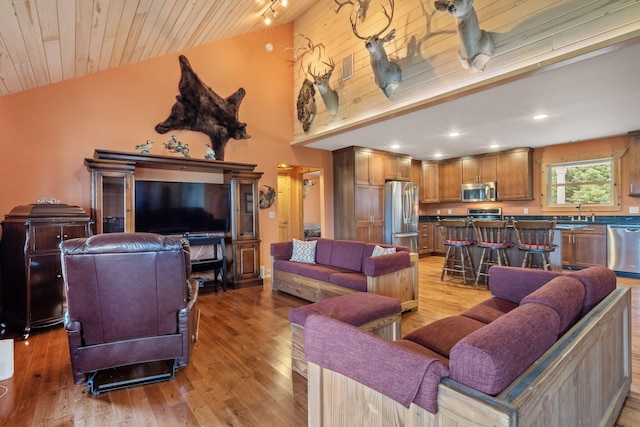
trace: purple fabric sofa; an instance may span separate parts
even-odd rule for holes
[[[293,253],[293,242],[272,243],[270,249],[272,260],[272,286],[274,290],[285,292],[313,302],[354,292],[370,292],[400,299],[404,311],[417,309],[418,305],[417,267],[418,263],[417,254],[411,254],[408,247],[379,244],[383,248],[395,247],[397,252],[378,256],[372,256],[376,244],[353,241],[318,238],[315,256],[315,264],[290,261]]]
[[[305,323],[305,351],[309,366],[309,425],[343,425],[335,420],[345,420],[345,425],[389,425],[420,420],[416,425],[539,425],[564,425],[554,421],[554,416],[579,417],[575,425],[604,425],[614,421],[630,388],[630,293],[628,288],[616,287],[615,272],[604,267],[594,267],[568,274],[511,267],[494,266],[490,270],[490,289],[493,297],[457,315],[441,319],[417,329],[398,341],[386,341],[344,323],[319,315],[310,316]],[[344,394],[345,399],[364,405],[362,409],[350,408],[349,414],[344,414],[342,405],[332,405]],[[368,407],[377,407],[376,422],[356,417]],[[575,391],[581,387],[591,388],[586,394]],[[551,408],[567,407],[554,415]]]

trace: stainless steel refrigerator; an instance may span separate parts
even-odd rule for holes
[[[408,246],[412,252],[418,252],[418,232],[419,210],[418,188],[416,183],[396,181],[390,181],[385,184],[385,233],[386,243],[396,245]]]

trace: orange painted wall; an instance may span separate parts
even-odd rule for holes
[[[95,148],[133,152],[135,146],[150,139],[155,142],[151,154],[169,154],[162,145],[173,134],[190,147],[192,158],[203,158],[208,137],[200,132],[178,131],[162,135],[155,132],[154,127],[168,116],[177,94],[180,75],[178,56],[184,54],[199,77],[224,98],[243,86],[247,93],[239,109],[239,119],[246,123],[250,139],[239,141],[231,139],[227,145],[225,161],[257,164],[256,171],[265,172],[260,183],[277,187],[277,163],[283,163],[321,168],[327,181],[324,212],[328,233],[333,231],[332,161],[331,152],[303,147],[292,148],[294,121],[293,78],[293,64],[290,51],[285,52],[280,46],[293,46],[293,26],[285,25],[169,55],[0,98],[0,179],[1,185],[0,214],[3,218],[14,206],[33,203],[42,197],[59,199],[63,203],[80,206],[90,212],[90,175],[83,163],[85,157],[92,157]],[[276,209],[275,203],[271,209],[260,211],[262,246],[262,265],[268,262],[269,244],[277,239],[277,220],[268,218],[267,211]],[[263,47],[268,41],[276,48],[269,55]]]
[[[468,207],[501,207],[504,215],[513,216],[524,215],[524,208],[528,208],[528,215],[555,215],[566,218],[567,211],[542,211],[540,198],[541,180],[540,165],[543,159],[554,159],[574,155],[589,153],[609,152],[615,150],[627,150],[621,159],[621,211],[600,212],[595,215],[618,216],[624,216],[629,215],[629,206],[640,206],[640,198],[628,196],[629,184],[629,156],[628,152],[629,140],[628,135],[619,135],[610,137],[555,145],[534,149],[534,175],[533,188],[534,200],[528,201],[512,201],[488,203],[458,203],[424,204],[420,206],[422,215],[436,215],[439,208],[442,215],[447,215],[448,209],[452,210],[451,215],[466,215]]]

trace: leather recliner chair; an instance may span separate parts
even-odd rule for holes
[[[67,305],[65,316],[65,326],[68,336],[73,376],[76,385],[86,381],[89,373],[89,384],[94,395],[93,376],[100,370],[162,360],[174,360],[169,380],[180,366],[186,366],[189,362],[192,345],[197,336],[195,305],[198,292],[197,282],[189,279],[191,271],[189,249],[189,243],[184,239],[148,233],[108,233],[85,238],[67,240],[60,244],[62,265]]]

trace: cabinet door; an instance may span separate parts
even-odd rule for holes
[[[516,151],[501,153],[497,156],[497,190],[499,200],[531,200],[533,196],[533,150],[528,149]]]
[[[419,225],[419,229],[418,240],[419,246],[418,253],[421,255],[430,253],[430,247],[433,245],[429,242],[432,241],[432,237],[430,233],[429,228],[430,223],[425,222],[421,222]]]
[[[355,211],[356,221],[355,240],[359,241],[379,243],[384,243],[385,238],[384,221],[384,186],[357,186],[355,190]]]
[[[573,243],[574,239],[574,233],[570,231],[561,231],[562,235],[561,252],[561,262],[563,266],[572,266],[574,261],[574,247]]]
[[[95,229],[98,234],[102,233],[121,232],[131,232],[135,231],[135,225],[133,221],[133,176],[131,172],[93,171],[92,173],[93,177],[92,182],[94,197],[92,197],[93,211],[95,223]]]
[[[380,154],[358,149],[355,153],[355,157],[354,161],[355,165],[355,177],[356,185],[383,185],[385,181],[385,156]]]
[[[30,256],[28,260],[28,266],[29,300],[30,308],[29,313],[30,319],[29,323],[43,325],[49,323],[55,323],[60,321],[63,315],[64,295],[63,281],[60,264],[60,258],[58,254],[53,255]]]
[[[370,229],[369,242],[376,243],[385,243],[385,218],[384,211],[385,191],[384,186],[377,185],[375,186],[371,186],[370,191],[370,212],[372,217],[372,221]]]
[[[240,180],[234,180],[232,184],[234,188],[234,199],[232,204],[234,208],[233,223],[233,240],[254,240],[258,234],[257,209],[258,198],[257,183],[251,180],[246,181]]]
[[[388,180],[396,180],[409,181],[411,178],[411,157],[400,157],[389,155],[385,157],[385,178]]]
[[[423,161],[422,164],[422,185],[421,202],[430,203],[437,203],[439,200],[439,163]]]
[[[497,166],[497,157],[492,155],[490,156],[483,156],[465,159],[462,160],[462,177],[463,183],[493,182],[497,180],[496,170]]]
[[[439,164],[439,190],[440,202],[461,202],[461,196],[462,172],[461,162],[459,159],[454,161],[448,161]]]
[[[418,193],[419,201],[423,200],[422,199],[422,161],[412,160],[411,163],[411,177],[410,181],[418,185]]]
[[[240,280],[251,279],[259,277],[259,243],[251,242],[239,243],[234,245],[234,267],[235,271],[234,278],[234,283]]]
[[[62,229],[60,225],[54,224],[47,224],[45,225],[31,225],[28,235],[29,240],[30,252],[34,254],[54,251],[58,251],[58,245],[62,238]]]
[[[640,196],[640,131],[629,132],[629,173],[630,179],[629,196]]]

